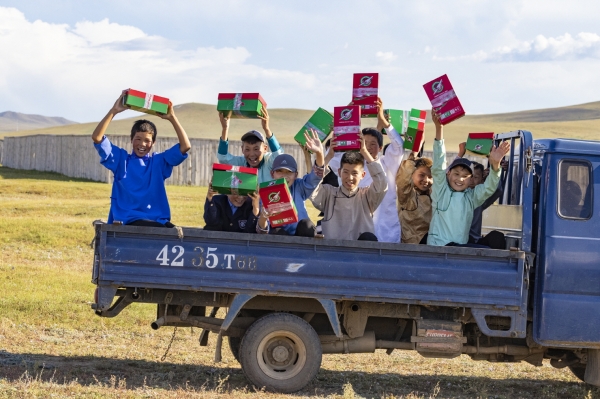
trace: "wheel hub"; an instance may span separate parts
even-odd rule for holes
[[[266,352],[267,362],[273,366],[278,367],[284,367],[290,364],[295,360],[296,356],[296,352],[294,348],[294,344],[289,338],[283,337],[279,337],[275,339],[270,341],[266,346]]]

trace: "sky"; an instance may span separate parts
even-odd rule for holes
[[[63,117],[80,122],[101,120],[124,88],[129,87],[170,98],[176,104],[195,102],[216,104],[218,92],[260,92],[270,108],[330,109],[351,101],[352,73],[378,71],[381,97],[387,109],[431,108],[421,85],[447,73],[468,114],[488,114],[571,105],[600,100],[600,3],[596,0],[545,0],[369,1],[277,0],[229,1],[180,0],[166,1],[60,0],[44,1],[0,0],[0,110]]]

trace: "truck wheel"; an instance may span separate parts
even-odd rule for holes
[[[233,337],[229,336],[228,341],[229,347],[235,359],[239,362],[240,362],[239,355],[240,346],[241,342],[241,338],[237,337]]]
[[[259,319],[248,328],[242,339],[239,352],[241,366],[247,378],[256,386],[260,388],[264,387],[268,390],[283,393],[291,393],[299,390],[306,386],[316,375],[320,367],[322,356],[321,344],[316,332],[306,321],[299,317],[288,313],[271,313]]]

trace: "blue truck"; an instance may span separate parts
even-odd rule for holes
[[[507,236],[507,249],[501,250],[367,242],[204,231],[198,228],[168,229],[97,224],[92,282],[97,285],[93,310],[100,317],[114,317],[131,303],[157,304],[157,315],[150,327],[191,326],[201,327],[200,345],[206,345],[209,333],[217,334],[215,360],[220,360],[223,337],[227,337],[229,346],[248,379],[257,386],[281,393],[300,390],[316,376],[324,353],[368,353],[377,350],[415,350],[425,357],[450,358],[465,354],[476,360],[496,362],[528,362],[539,367],[546,358],[554,368],[568,368],[581,380],[600,387],[600,142],[559,139],[534,140],[527,130],[495,135],[496,141],[509,140],[512,145],[503,182],[504,196],[484,213],[483,231],[498,230]],[[223,319],[216,316],[218,308],[228,309]]]

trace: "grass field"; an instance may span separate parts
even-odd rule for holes
[[[132,305],[114,319],[96,317],[89,307],[95,287],[90,283],[92,254],[89,244],[93,237],[92,220],[106,217],[109,204],[110,185],[71,179],[55,174],[16,170],[0,167],[0,397],[16,398],[45,397],[128,398],[244,398],[248,397],[285,398],[315,397],[332,398],[600,398],[600,390],[582,384],[567,370],[556,370],[547,363],[538,368],[525,364],[502,364],[471,361],[466,355],[452,360],[426,359],[415,353],[396,351],[389,356],[382,351],[364,355],[326,355],[316,380],[304,390],[294,395],[279,395],[258,391],[247,382],[238,364],[224,344],[223,363],[213,364],[214,338],[212,334],[207,349],[198,345],[198,329],[179,329],[166,359],[161,361],[173,332],[169,327],[154,331],[148,325],[154,320],[156,311],[152,305]],[[201,226],[205,188],[167,186],[175,224]]]
[[[590,139],[597,140],[600,136],[600,101],[573,106],[499,114],[481,115],[468,115],[444,127],[448,151],[455,151],[459,143],[465,141],[469,132],[506,132],[514,130],[529,130],[534,134],[534,138],[558,138]],[[176,113],[189,136],[195,138],[212,138],[217,139],[220,135],[221,129],[215,105],[191,103],[176,106]],[[271,128],[281,143],[293,143],[293,137],[309,118],[313,111],[297,109],[274,109],[269,110],[271,121]],[[112,134],[128,135],[133,120],[143,117],[153,120],[157,125],[159,135],[175,137],[175,133],[169,123],[157,117],[138,113],[133,118],[118,120],[111,123],[107,133]],[[11,133],[0,133],[0,139],[5,136],[40,134],[74,134],[91,135],[98,122],[93,122]],[[238,140],[242,134],[251,129],[260,129],[260,120],[252,120],[234,119],[231,124],[230,138]],[[426,137],[426,149],[431,150],[433,139],[434,127],[428,114],[425,131]],[[376,119],[362,118],[363,127],[376,125]],[[110,105],[109,103],[106,110],[99,110],[98,120],[104,116]],[[386,105],[392,107],[392,103]]]

